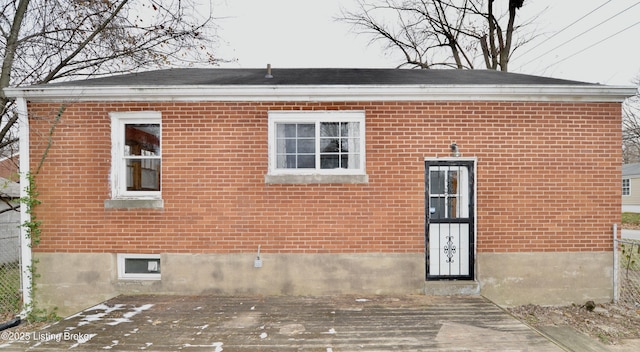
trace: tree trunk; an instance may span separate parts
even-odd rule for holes
[[[494,0],[488,0],[488,8],[487,19],[489,27],[489,55],[488,60],[491,64],[486,67],[489,69],[496,70],[498,65],[497,52],[495,41],[496,29],[495,23],[495,19],[493,13],[493,6]]]
[[[3,102],[4,107],[6,102],[6,97],[2,88],[9,87],[15,54],[17,47],[19,34],[30,0],[20,0],[16,9],[16,11],[7,41],[2,66],[2,70],[0,73],[0,96]]]
[[[517,10],[522,6],[523,2],[522,0],[510,0],[509,7],[509,17],[506,34],[506,38],[504,46],[501,50],[500,55],[500,65],[501,71],[508,71],[508,65],[511,51],[512,39],[514,28],[515,19]]]

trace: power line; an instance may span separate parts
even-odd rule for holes
[[[639,24],[640,24],[640,21],[637,22],[607,37],[580,50],[579,51],[560,60],[551,64],[543,69],[543,71],[544,71],[555,65],[581,53],[603,42],[625,31]]]
[[[556,32],[552,35],[550,37],[546,38],[546,41],[542,41],[533,47],[518,56],[523,56],[530,52],[536,48],[543,44],[547,41],[553,38],[564,31],[591,14],[609,3],[614,0],[610,0],[605,3],[592,10],[565,27]]]
[[[543,53],[519,66],[522,67],[532,62],[562,46],[578,38],[600,26],[605,23],[627,11],[632,8],[640,4],[640,2],[638,2],[621,11],[603,21],[591,28],[573,37],[566,41]]]

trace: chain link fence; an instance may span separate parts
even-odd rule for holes
[[[20,224],[19,201],[20,193],[19,184],[8,180],[4,178],[0,178],[0,324],[7,318],[11,318],[19,313],[22,307],[21,276],[21,270],[20,261],[21,257],[20,234]],[[0,172],[5,167],[0,160]]]
[[[636,308],[640,308],[640,241],[636,241],[627,239],[616,239],[619,247],[619,253],[617,267],[617,276],[618,286],[617,303],[628,305],[632,306]]]
[[[7,317],[11,317],[20,311],[22,303],[20,265],[20,249],[19,214],[15,211],[0,212],[0,320]]]

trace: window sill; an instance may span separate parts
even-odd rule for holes
[[[104,205],[106,209],[161,209],[164,207],[164,203],[162,199],[109,199],[104,201]]]
[[[265,177],[265,183],[268,184],[342,184],[364,184],[368,183],[368,175],[317,175],[319,174],[311,175],[279,175],[267,174]]]
[[[127,282],[138,281],[136,282],[151,281],[161,281],[161,278],[159,274],[157,275],[136,275],[124,277],[118,277],[119,282],[120,281]]]

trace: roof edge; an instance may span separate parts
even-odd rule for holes
[[[621,102],[639,92],[636,87],[628,86],[573,85],[569,86],[545,85],[357,85],[274,85],[270,86],[258,85],[196,85],[192,86],[153,86],[49,87],[4,88],[7,97],[24,98],[30,101],[406,101],[410,100],[433,101],[439,100],[544,101]]]

